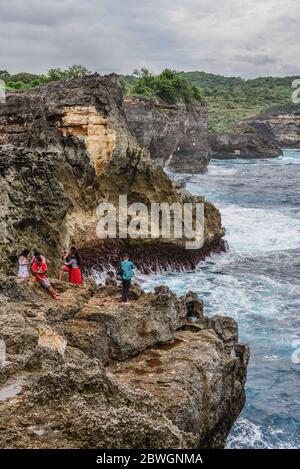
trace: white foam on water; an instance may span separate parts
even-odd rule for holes
[[[282,164],[300,164],[300,149],[285,149],[283,155],[277,159],[275,160]]]
[[[232,430],[232,434],[228,437],[225,448],[230,449],[236,449],[245,447],[252,448],[258,448],[256,447],[265,448],[265,446],[262,440],[262,431],[260,426],[256,425],[247,419],[245,418],[239,418],[236,422]]]
[[[237,169],[233,168],[229,168],[221,166],[215,165],[211,165],[213,166],[208,166],[208,175],[211,176],[226,176],[233,175],[237,174]],[[203,178],[205,178],[205,174],[204,173]]]
[[[264,357],[265,360],[275,361],[279,359],[281,357],[278,355],[270,355],[272,356],[267,355],[265,356]]]
[[[290,442],[283,441],[280,437],[284,432],[281,430],[269,428],[267,432],[259,425],[241,416],[235,423],[230,435],[227,440],[225,448],[228,449],[278,449],[292,449],[296,447]],[[268,434],[269,432],[272,436],[272,441]]]
[[[297,309],[295,303],[297,285],[273,274],[275,268],[280,262],[282,250],[287,265],[295,250],[300,248],[300,225],[293,212],[286,211],[284,204],[280,209],[264,208],[242,207],[247,198],[239,205],[239,188],[234,188],[236,196],[233,203],[224,203],[220,189],[223,179],[237,173],[236,182],[247,183],[247,170],[256,166],[260,174],[261,169],[270,166],[283,165],[278,170],[279,178],[284,165],[300,164],[300,151],[291,150],[285,153],[283,157],[272,160],[242,160],[226,162],[214,162],[209,166],[207,175],[201,175],[195,182],[191,174],[190,191],[201,194],[204,178],[212,176],[212,188],[213,200],[219,199],[217,205],[221,212],[223,224],[226,228],[226,235],[230,248],[228,253],[212,255],[193,272],[164,272],[148,275],[137,273],[136,278],[146,291],[152,290],[158,285],[165,284],[178,295],[183,295],[189,290],[195,291],[205,302],[205,315],[215,314],[228,315],[238,320],[240,341],[250,342],[251,358],[248,376],[248,386],[252,387],[252,394],[247,390],[249,411],[247,405],[243,414],[236,422],[227,441],[226,448],[293,448],[297,437],[285,433],[294,428],[284,422],[291,417],[290,411],[296,400],[278,410],[281,390],[278,383],[274,388],[275,404],[268,401],[268,389],[264,388],[268,379],[280,382],[286,378],[282,376],[283,369],[289,381],[284,384],[284,392],[289,394],[287,399],[293,399],[292,387],[297,388],[296,376],[288,372],[294,368],[290,358],[294,349],[292,343],[297,337]],[[270,426],[268,419],[272,404],[275,417]],[[258,400],[253,411],[253,392]],[[266,207],[273,207],[271,198],[266,201]],[[277,417],[283,419],[278,424]],[[172,175],[175,180],[180,177]]]
[[[222,214],[222,220],[223,224],[226,228],[226,237],[230,247],[240,252],[253,253],[292,249],[300,248],[300,229],[299,220],[292,217],[287,213],[286,215],[275,210],[256,208],[247,208],[232,204],[218,206]]]

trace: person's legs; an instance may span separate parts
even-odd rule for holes
[[[40,279],[39,283],[40,283],[43,288],[48,291],[51,296],[55,299],[58,299],[59,297],[59,293],[54,290],[53,287],[52,288],[49,281],[46,277],[45,279]]]
[[[123,302],[127,302],[128,300],[129,290],[131,282],[131,280],[123,280],[122,283],[123,283],[123,287],[122,300]]]
[[[48,289],[48,291],[50,294],[54,299],[58,299],[59,297],[59,293],[57,292],[50,286]]]
[[[68,266],[64,266],[60,268],[59,275],[59,280],[62,281],[65,273],[68,273],[69,275],[69,282],[70,280],[70,274],[71,270]]]
[[[126,282],[123,278],[122,280],[122,284],[123,288],[122,295],[122,301],[125,301],[125,282]]]

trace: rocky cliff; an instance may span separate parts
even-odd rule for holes
[[[100,267],[104,260],[118,260],[120,245],[109,246],[107,250],[96,238],[96,208],[100,202],[107,201],[117,204],[119,195],[128,195],[128,202],[145,202],[148,206],[152,202],[188,202],[203,201],[203,198],[194,198],[181,186],[172,182],[160,166],[151,160],[148,150],[141,147],[130,130],[123,109],[123,96],[116,75],[102,77],[96,75],[81,79],[56,82],[24,91],[9,93],[5,104],[0,105],[0,243],[1,248],[0,273],[15,273],[16,263],[16,254],[26,246],[41,250],[51,262],[50,266],[58,263],[61,249],[71,243],[81,245],[92,265]],[[209,202],[205,202],[205,246],[191,254],[192,262],[196,262],[211,251],[223,249],[222,237],[224,232],[218,210]],[[175,250],[177,264],[185,265],[187,253],[180,240],[164,239],[164,249],[160,240],[155,243],[154,262],[169,262],[168,246]],[[147,259],[151,259],[152,239],[145,240]],[[122,240],[121,247],[128,242]]]
[[[283,154],[281,148],[277,142],[270,126],[268,123],[252,121],[242,121],[236,125],[236,127],[232,133],[228,134],[214,134],[210,135],[210,142],[212,149],[212,157],[216,159],[231,159],[240,158],[244,159],[267,158],[275,158]]]
[[[232,133],[228,134],[217,134],[209,136],[212,149],[212,157],[218,159],[241,158],[272,158],[282,155],[282,148],[300,148],[300,107],[295,107],[288,111],[281,110],[265,113],[239,122]]]
[[[230,428],[244,405],[244,386],[249,355],[248,347],[238,343],[237,324],[231,318],[218,316],[204,317],[202,301],[192,292],[178,299],[167,287],[158,287],[153,293],[145,294],[136,285],[130,295],[134,301],[129,305],[120,304],[120,288],[112,279],[104,286],[97,287],[92,283],[80,288],[53,280],[55,288],[62,294],[59,301],[52,300],[46,293],[28,282],[21,282],[11,277],[0,279],[0,341],[1,346],[0,367],[0,409],[1,415],[0,448],[222,448]]]
[[[207,112],[205,107],[200,104],[195,104],[188,108],[185,104],[167,105],[155,99],[141,97],[127,96],[124,100],[124,109],[129,126],[136,137],[140,145],[149,149],[151,158],[172,171],[186,173],[197,173],[205,171],[210,160],[211,156],[210,148],[208,140],[208,133]]]
[[[280,110],[268,113],[265,113],[247,121],[252,125],[267,125],[271,130],[273,134],[274,138],[278,145],[282,148],[300,148],[300,107],[295,106],[295,107],[288,111],[284,110]]]

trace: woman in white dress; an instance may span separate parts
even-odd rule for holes
[[[30,262],[28,258],[29,254],[29,250],[27,249],[25,249],[20,255],[18,259],[19,266],[18,275],[19,278],[29,278],[30,276],[29,270]]]

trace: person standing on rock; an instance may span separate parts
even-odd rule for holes
[[[67,272],[69,277],[69,282],[71,282],[71,267],[70,267],[67,265],[65,265],[71,261],[71,254],[65,250],[64,250],[61,257],[64,264],[60,269],[59,274],[59,280],[62,281],[63,279],[64,273]]]
[[[18,259],[19,268],[18,271],[18,276],[19,278],[28,279],[30,276],[29,269],[30,263],[28,258],[29,254],[29,250],[28,249],[24,249],[20,255]]]
[[[128,303],[129,290],[130,289],[131,281],[134,275],[134,266],[133,262],[129,260],[129,255],[125,252],[122,257],[123,260],[120,263],[120,273],[122,280],[123,289],[122,296],[122,301],[126,303]]]
[[[77,250],[76,247],[71,247],[70,254],[70,258],[69,260],[65,262],[64,266],[69,268],[70,270],[69,274],[70,276],[70,283],[72,284],[76,284],[81,285],[82,283],[82,276],[80,266],[81,263],[79,255]]]

